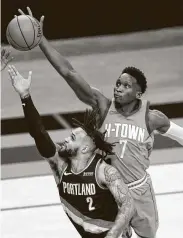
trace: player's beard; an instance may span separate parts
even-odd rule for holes
[[[77,150],[75,150],[67,149],[67,147],[65,143],[66,142],[64,142],[60,144],[61,148],[59,151],[59,156],[63,158],[69,159],[76,155],[77,154]]]

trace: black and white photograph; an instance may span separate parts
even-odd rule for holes
[[[0,234],[2,238],[173,238],[179,238],[183,236],[182,226],[183,222],[183,2],[177,0],[133,1],[116,0],[112,1],[56,0],[1,0],[1,186],[0,206],[1,210]]]

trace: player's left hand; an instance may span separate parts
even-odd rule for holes
[[[29,71],[29,74],[27,79],[24,78],[13,65],[9,65],[8,68],[9,68],[8,72],[10,76],[11,82],[15,90],[20,96],[22,98],[27,95],[29,95],[30,84],[31,84],[32,71]]]
[[[13,57],[10,56],[11,52],[12,51],[7,51],[6,49],[2,49],[1,52],[1,71],[5,69],[9,62],[12,61]]]
[[[39,22],[43,32],[43,28],[44,16],[41,16],[40,21],[41,22]],[[27,8],[27,9],[29,16],[33,17],[34,18],[35,18],[32,13],[31,9],[28,7]],[[22,15],[27,15],[20,9],[18,9],[18,12]]]

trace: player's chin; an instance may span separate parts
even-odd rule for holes
[[[120,97],[114,97],[115,103],[121,104],[122,102],[123,104],[123,99],[120,95]]]

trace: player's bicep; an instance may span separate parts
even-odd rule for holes
[[[150,110],[149,113],[149,118],[150,128],[151,126],[152,130],[156,130],[161,133],[166,133],[170,126],[170,122],[167,116],[163,113],[157,110]]]
[[[66,79],[66,80],[69,85],[73,90],[79,99],[83,102],[89,105],[94,108],[98,106],[99,102],[101,102],[104,104],[105,101],[106,103],[109,101],[99,90],[95,88],[90,86],[86,80],[74,69],[71,70],[70,69]]]
[[[132,199],[127,186],[123,181],[123,180],[120,174],[117,169],[112,166],[108,165],[107,164],[104,168],[104,177],[103,184],[105,184],[110,191],[119,207],[121,207],[125,202],[130,203],[133,201],[131,201]]]
[[[93,110],[96,110],[98,112],[97,115],[97,124],[99,128],[100,128],[104,121],[108,111],[111,104],[111,100],[104,96],[102,92],[101,92],[97,89],[93,87],[92,86],[92,90],[95,98],[96,103],[94,107],[93,105]]]
[[[78,98],[83,102],[91,106],[95,106],[96,105],[96,101],[95,96],[91,87],[88,83],[78,72],[73,69],[71,70],[70,70],[65,78],[70,87],[72,88]]]
[[[97,104],[98,106],[101,102],[104,106],[105,109],[109,104],[111,101],[105,96],[104,95],[100,90],[94,87],[91,87],[92,93],[94,98],[95,98]]]

